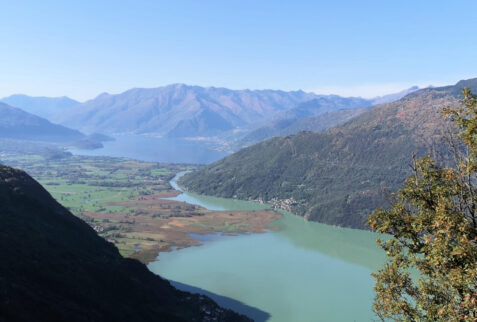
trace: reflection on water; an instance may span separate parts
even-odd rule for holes
[[[380,267],[385,258],[384,254],[376,245],[376,238],[382,238],[383,236],[367,231],[338,227],[312,222],[305,221],[302,217],[292,215],[284,211],[279,211],[284,215],[282,219],[275,221],[272,225],[278,228],[274,233],[286,238],[298,247],[316,251],[327,255],[333,257],[374,270]],[[186,202],[192,204],[198,205],[211,210],[258,210],[270,208],[270,205],[247,201],[207,196],[186,192],[177,184],[177,180],[188,172],[184,171],[177,174],[170,182],[172,187],[177,190],[183,193],[179,195],[168,199]]]
[[[296,246],[302,248],[314,251],[355,264],[374,270],[380,267],[385,259],[385,255],[383,251],[376,246],[376,238],[383,238],[383,236],[367,231],[330,226],[318,223],[305,221],[300,217],[289,214],[285,214],[283,218],[273,224],[280,228],[275,233],[288,240]]]
[[[216,238],[200,247],[193,247],[159,255],[159,260],[150,264],[150,269],[166,278],[214,293],[258,309],[270,315],[269,321],[368,321],[375,318],[371,310],[373,297],[373,280],[370,273],[378,268],[384,260],[384,253],[375,245],[376,234],[370,232],[340,228],[305,221],[300,217],[284,213],[283,218],[273,223],[279,229],[268,233]],[[210,209],[252,209],[256,207],[262,209],[267,206],[255,203],[183,193],[179,198],[188,202],[205,206]],[[238,306],[233,308],[243,313],[250,313]]]

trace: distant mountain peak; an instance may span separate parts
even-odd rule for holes
[[[19,108],[10,106],[4,103],[0,102],[0,138],[20,139],[38,141],[61,142],[68,142],[80,139],[85,136],[78,131],[67,128],[61,125],[54,124],[46,119],[27,112]]]
[[[107,92],[103,92],[99,94],[93,99],[99,99],[111,96],[112,95]]]
[[[293,107],[300,103],[319,97],[315,94],[301,91],[287,92],[275,90],[234,90],[216,87],[202,87],[178,83],[155,88],[134,88],[118,94],[102,94],[94,99],[60,113],[54,120],[62,124],[79,129],[87,133],[100,131],[111,134],[120,133],[154,134],[165,136],[178,134],[189,137],[200,136],[211,136],[243,126],[269,116],[279,111]]]
[[[391,102],[396,101],[407,95],[420,89],[419,86],[415,85],[403,90],[398,92],[376,97],[372,99],[371,100],[373,104],[374,105],[390,103]]]
[[[50,120],[59,112],[72,107],[81,103],[66,96],[57,97],[35,96],[30,96],[23,94],[15,94],[10,96],[0,99],[3,102],[11,106],[19,108],[25,111],[30,113]]]
[[[457,87],[467,87],[471,88],[473,87],[477,87],[477,78],[471,78],[469,79],[461,80],[454,85]]]
[[[355,228],[365,228],[365,221],[368,215],[377,208],[389,205],[388,194],[400,187],[409,173],[408,165],[412,155],[439,154],[445,160],[448,149],[443,148],[443,130],[446,124],[441,112],[443,107],[459,105],[459,94],[464,86],[477,91],[477,79],[437,88],[416,90],[416,86],[399,93],[402,97],[408,90],[413,92],[396,101],[367,108],[363,111],[356,109],[342,110],[347,113],[355,112],[362,113],[337,127],[321,133],[301,132],[295,135],[280,136],[252,145],[183,177],[181,184],[193,192],[213,196],[270,202],[276,207],[304,216],[308,220]],[[309,112],[316,99],[304,104],[298,112]],[[266,127],[256,134],[265,136],[270,129]],[[283,122],[286,130],[291,127],[288,123]]]

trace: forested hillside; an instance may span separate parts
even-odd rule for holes
[[[363,228],[366,216],[377,207],[386,207],[388,198],[383,191],[393,191],[400,187],[409,173],[408,165],[413,154],[422,155],[428,153],[447,154],[442,148],[442,136],[446,126],[441,112],[443,107],[457,105],[462,87],[477,88],[477,79],[470,79],[450,86],[420,90],[410,94],[398,101],[374,107],[343,125],[323,133],[302,132],[296,135],[274,138],[244,149],[213,164],[183,177],[181,184],[189,190],[203,194],[244,199],[255,199],[273,203],[278,207],[289,210],[310,220],[348,227]]]

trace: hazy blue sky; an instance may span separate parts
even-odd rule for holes
[[[16,93],[52,96],[66,95],[83,101],[104,92],[117,93],[132,87],[155,87],[177,82],[205,86],[221,86],[236,89],[302,89],[325,93],[370,96],[389,92],[416,84],[420,85],[453,83],[462,78],[477,77],[477,1],[436,0],[406,1],[247,1],[209,1],[205,0],[187,1],[40,1],[0,0],[0,97]]]

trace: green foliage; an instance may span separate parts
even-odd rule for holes
[[[389,207],[388,199],[382,191],[395,191],[403,186],[405,178],[411,173],[408,164],[410,155],[415,154],[422,156],[434,150],[443,150],[442,130],[445,123],[440,112],[443,106],[458,106],[458,100],[452,93],[454,87],[446,89],[437,88],[421,90],[411,94],[398,101],[373,108],[339,127],[330,130],[324,133],[301,132],[297,135],[274,138],[249,147],[202,169],[188,174],[182,178],[181,184],[191,190],[202,194],[241,199],[258,199],[273,203],[273,199],[294,200],[292,212],[313,221],[354,228],[366,228],[365,222],[369,214],[379,207]]]
[[[459,137],[464,144],[450,137],[449,142],[455,158],[455,166],[449,167],[439,165],[428,156],[414,161],[412,169],[414,174],[407,179],[404,187],[395,195],[392,208],[388,211],[379,209],[369,216],[368,223],[377,232],[390,234],[392,238],[386,241],[379,240],[378,244],[387,252],[388,260],[383,269],[374,274],[376,281],[375,287],[376,295],[374,310],[383,320],[389,318],[400,321],[475,321],[477,317],[477,186],[476,168],[477,152],[477,98],[466,88],[461,106],[453,109],[445,108],[445,115],[449,116],[459,129]]]

